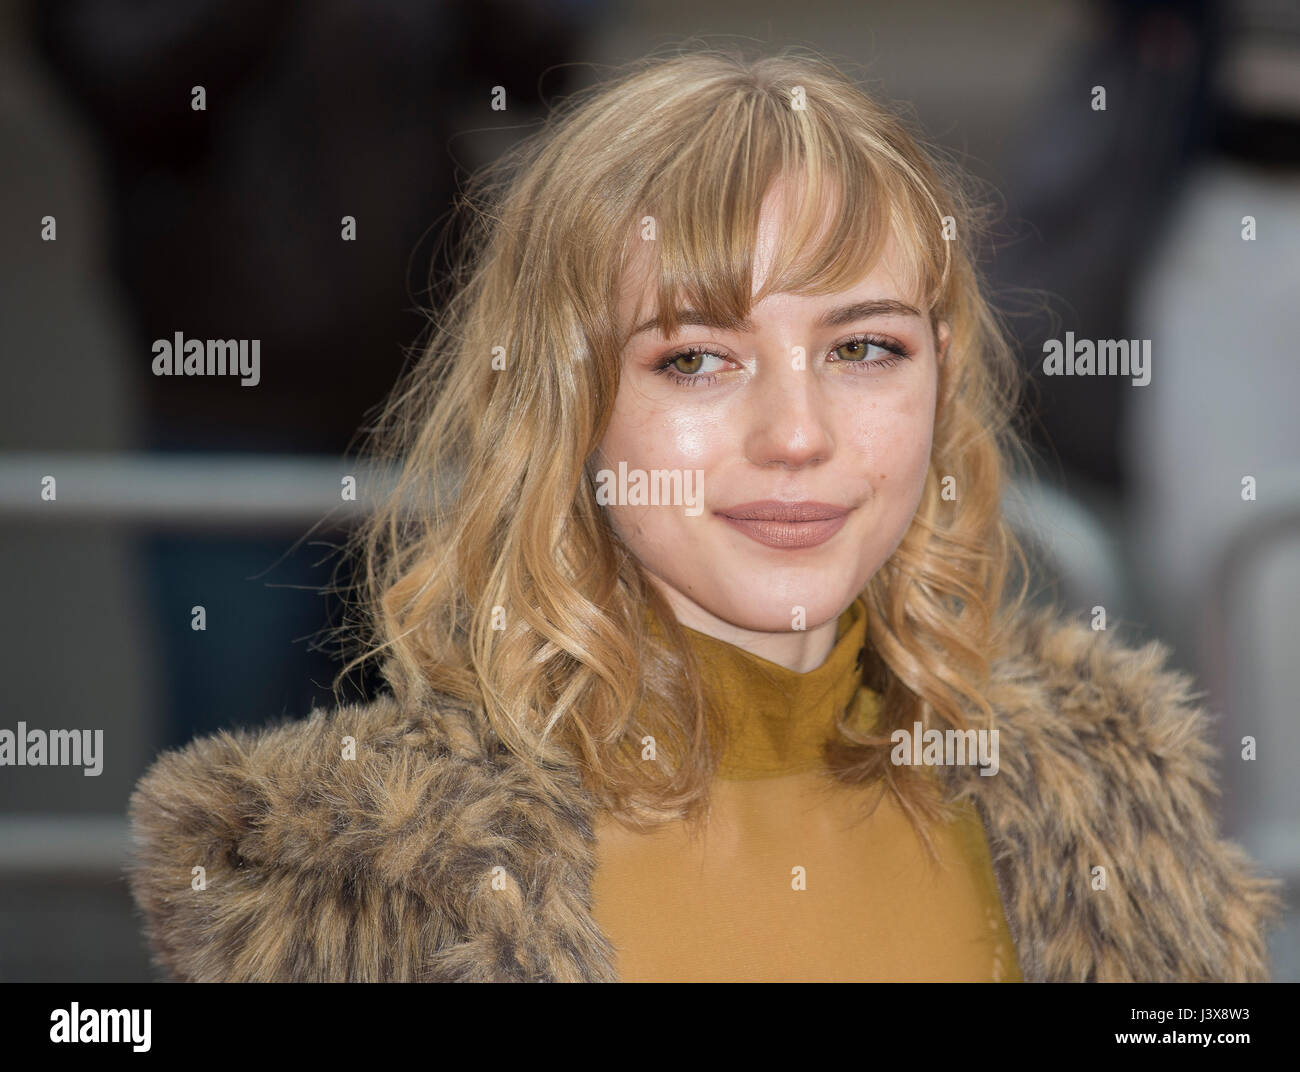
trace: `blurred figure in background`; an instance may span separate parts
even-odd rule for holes
[[[60,0],[34,6],[39,47],[87,117],[104,158],[111,197],[113,266],[136,341],[131,370],[143,402],[139,446],[145,450],[340,454],[390,387],[424,323],[414,308],[425,301],[423,272],[409,283],[407,266],[429,263],[428,232],[440,223],[455,193],[453,165],[467,169],[481,162],[459,135],[472,129],[521,127],[539,115],[539,79],[548,68],[572,59],[583,3],[543,7],[521,0],[330,2],[305,5],[279,0],[178,0],[126,5],[110,0]],[[332,577],[319,548],[305,547],[284,558],[296,533],[212,537],[157,531],[142,534],[139,554],[149,580],[156,630],[153,645],[167,682],[167,748],[219,727],[305,711],[325,698],[337,665],[327,652],[301,645],[329,624],[334,604],[317,593]],[[261,340],[260,383],[242,387],[238,377],[153,376],[151,343],[179,332],[188,338]],[[545,93],[565,90],[566,68],[546,74]],[[190,630],[190,607],[207,607],[207,631]],[[506,111],[491,110],[490,88],[506,89]],[[345,215],[356,218],[356,241],[341,240]],[[194,86],[204,87],[206,109],[192,109]]]
[[[1043,342],[1071,330],[1079,338],[1132,339],[1132,294],[1193,161],[1204,148],[1211,125],[1210,72],[1215,61],[1221,15],[1213,0],[1102,0],[1094,5],[1093,34],[1066,63],[1007,165],[1006,200],[1011,233],[990,268],[1014,315],[1010,321],[1039,401],[1033,441],[1045,454],[1049,475],[1102,508],[1113,508],[1130,488],[1131,474],[1121,443],[1121,426],[1134,388],[1126,377],[1044,376]],[[1105,110],[1093,109],[1093,86],[1105,89]]]
[[[1195,665],[1223,718],[1216,729],[1226,761],[1223,807],[1226,825],[1275,872],[1290,879],[1292,903],[1300,885],[1300,785],[1292,775],[1300,758],[1300,723],[1295,716],[1300,670],[1295,656],[1300,628],[1300,365],[1295,361],[1300,275],[1300,4],[1249,0],[1232,6],[1214,79],[1216,121],[1209,146],[1172,203],[1172,218],[1135,293],[1135,335],[1159,341],[1152,384],[1136,394],[1125,444],[1133,476],[1134,565],[1144,582],[1155,623],[1187,665]],[[1300,931],[1294,922],[1277,957],[1298,978]],[[1257,752],[1248,759],[1246,738],[1256,742]]]
[[[1006,185],[1009,219],[1020,224],[991,267],[1018,314],[1010,322],[1041,399],[1035,441],[1045,455],[1045,474],[1091,505],[1108,522],[1129,583],[1114,615],[1172,646],[1174,663],[1197,674],[1217,712],[1216,741],[1226,757],[1223,811],[1226,827],[1272,870],[1300,884],[1299,787],[1290,773],[1300,759],[1300,727],[1293,714],[1300,678],[1293,652],[1300,627],[1300,432],[1295,419],[1300,370],[1294,358],[1300,265],[1300,5],[1257,0],[1226,6],[1204,0],[1109,0],[1095,5],[1098,34],[1074,59],[1027,134]],[[1151,380],[1145,387],[1119,376],[1043,376],[1043,341],[1068,331],[1081,338],[1152,340]],[[1300,943],[1294,919],[1276,954],[1284,978],[1295,978]],[[1047,309],[1016,295],[1022,287],[1047,292]],[[1106,88],[1106,110],[1092,110],[1088,96],[1096,85]],[[1244,738],[1259,742],[1258,758],[1243,762]]]

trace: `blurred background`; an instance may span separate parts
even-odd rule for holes
[[[1300,881],[1300,429],[1297,299],[1300,295],[1300,6],[1289,0],[1246,0],[1230,4],[1072,0],[944,2],[717,0],[317,0],[0,0],[0,343],[5,379],[0,441],[0,543],[9,595],[0,635],[6,693],[1,727],[102,728],[105,760],[98,778],[71,767],[0,768],[0,980],[145,981],[153,976],[121,870],[129,848],[123,811],[132,786],[159,751],[224,726],[253,726],[329,703],[335,664],[317,641],[337,619],[332,552],[366,503],[339,501],[347,447],[421,338],[435,243],[459,180],[534,127],[550,102],[656,47],[685,40],[812,48],[858,69],[1001,198],[984,268],[1033,379],[1026,408],[1039,468],[1010,491],[1006,508],[1032,548],[1040,593],[1087,614],[1099,605],[1131,644],[1160,637],[1204,691],[1221,749],[1223,829],[1286,882],[1292,907]],[[1142,388],[1121,377],[1043,377],[1042,340],[1068,331],[1083,339],[1151,339],[1152,381]],[[153,376],[151,342],[184,337],[261,340],[261,382]],[[1271,941],[1277,979],[1300,980],[1300,931],[1293,909]],[[373,695],[374,680],[353,678],[350,696]],[[43,476],[57,477],[57,501],[40,497]],[[507,110],[490,109],[494,85],[506,87]],[[341,241],[341,217],[356,218],[355,241]],[[1257,759],[1240,758],[1245,735],[1258,740]],[[206,88],[206,111],[190,108],[195,85]],[[206,629],[191,629],[193,607],[205,608]],[[1106,110],[1093,109],[1094,86],[1106,87]]]

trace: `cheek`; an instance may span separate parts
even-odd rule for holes
[[[712,460],[724,456],[729,448],[727,422],[723,413],[716,411],[705,411],[684,406],[667,407],[637,395],[635,391],[621,386],[601,448],[610,463],[626,462],[630,468],[705,468]]]
[[[683,506],[627,505],[616,501],[603,507],[613,527],[643,562],[657,563],[695,534],[709,483],[704,473],[719,459],[725,458],[732,449],[726,438],[727,423],[720,414],[702,414],[679,406],[670,408],[621,387],[605,434],[601,441],[597,467],[615,475],[623,463],[630,478],[635,473],[668,470],[678,473],[690,489],[695,515],[688,514]]]
[[[923,482],[929,466],[934,424],[934,392],[922,381],[914,389],[888,397],[872,399],[865,408],[855,411],[848,422],[850,446],[861,466],[865,467],[878,494],[905,495]]]

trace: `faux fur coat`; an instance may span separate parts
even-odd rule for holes
[[[184,981],[616,981],[612,946],[592,918],[593,808],[573,771],[541,772],[507,751],[474,712],[428,694],[405,710],[389,695],[269,728],[217,733],[161,755],[140,781],[129,803],[136,852],[127,874],[156,963],[167,978]],[[1219,838],[1213,813],[1215,789],[1206,713],[1195,705],[1189,677],[1166,668],[1162,644],[1132,650],[1104,632],[1040,611],[1025,617],[1022,649],[997,663],[988,698],[998,712],[1000,771],[988,778],[972,765],[937,768],[957,793],[972,798],[985,825],[1007,920],[1025,981],[1264,981],[1270,976],[1264,933],[1279,912],[1278,883],[1261,875],[1240,848]],[[1093,867],[1105,867],[1106,889],[1094,889]],[[355,759],[343,758],[345,736],[355,738]]]

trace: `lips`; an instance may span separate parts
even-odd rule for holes
[[[845,523],[850,508],[815,501],[787,502],[767,500],[740,504],[717,511],[719,517],[735,528],[764,546],[779,549],[798,549],[816,546],[829,540]]]

